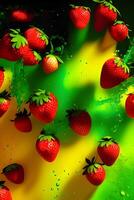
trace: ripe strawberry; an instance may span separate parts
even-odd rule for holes
[[[69,12],[69,16],[74,26],[78,29],[84,29],[88,24],[90,20],[90,8],[81,6],[75,6],[71,5],[72,7]]]
[[[113,23],[117,18],[117,13],[119,12],[111,3],[104,0],[105,1],[93,0],[98,3],[99,3],[96,8],[95,10],[94,17],[94,27],[97,32],[100,32],[107,28],[109,25],[113,24]]]
[[[129,32],[127,25],[123,24],[125,23],[121,21],[117,21],[112,25],[110,26],[109,31],[114,40],[116,40],[118,42],[125,40],[128,36],[128,32]]]
[[[6,34],[2,37],[2,38],[0,42],[0,58],[6,59],[11,61],[15,61],[19,58],[18,57],[15,53],[12,47],[12,44],[11,39],[9,33],[8,33]]]
[[[0,181],[0,200],[12,200],[12,198],[10,190],[5,186],[4,185],[5,182],[4,181]]]
[[[4,81],[4,71],[3,67],[0,67],[0,89]]]
[[[119,145],[110,137],[105,137],[103,138],[102,138],[97,149],[99,155],[101,159],[104,163],[105,165],[109,166],[113,165],[116,160],[117,159],[119,155],[120,149]]]
[[[14,121],[14,126],[15,124],[16,129],[22,132],[30,132],[32,129],[32,124],[30,118],[29,119],[30,113],[29,114],[25,108],[23,112],[21,111],[17,113],[16,112],[16,116],[14,120],[10,120],[13,121]]]
[[[83,168],[84,170],[83,175],[86,175],[87,180],[94,185],[99,185],[104,181],[105,177],[105,171],[103,167],[100,163],[96,163],[95,160],[95,156],[91,161],[88,159],[86,159],[87,165]]]
[[[20,50],[19,51],[20,55],[22,52],[22,57],[24,65],[37,65],[42,58],[41,57],[36,51],[32,51],[29,47],[25,47],[27,48],[24,48]]]
[[[10,104],[10,96],[8,92],[6,91],[2,91],[4,92],[0,93],[0,117],[1,117],[6,113],[9,108]]]
[[[2,173],[6,176],[7,179],[16,184],[21,184],[24,180],[24,170],[22,165],[14,163],[15,164],[11,164],[7,166],[4,168]]]
[[[71,110],[67,110],[67,115],[69,122],[69,124],[72,130],[76,133],[81,136],[84,136],[88,134],[91,128],[91,118],[88,112],[87,112],[83,110],[73,109]]]
[[[50,54],[46,56],[45,56],[42,61],[42,67],[43,69],[46,74],[49,74],[57,70],[59,66],[59,63],[63,63],[63,62],[59,57],[55,55]]]
[[[22,22],[23,22],[23,23],[32,21],[33,17],[33,15],[29,12],[25,10],[21,9],[15,9],[14,11],[13,9],[10,16],[13,21]]]
[[[40,50],[46,49],[45,48],[48,44],[48,37],[43,31],[36,27],[31,27],[33,28],[28,28],[30,29],[26,30],[24,34],[27,40],[30,47],[30,48]]]
[[[107,60],[104,64],[102,69],[100,81],[101,87],[106,89],[111,88],[118,85],[129,77],[129,70],[126,64],[124,63],[123,62],[119,57],[115,57],[117,58],[112,58]]]
[[[134,94],[129,94],[126,100],[125,107],[126,112],[128,116],[128,117],[133,118],[134,118]]]
[[[49,162],[50,162],[54,161],[56,158],[60,148],[60,144],[59,140],[54,137],[50,135],[45,135],[44,131],[42,131],[38,138],[36,142],[36,148],[37,152],[41,155],[42,158]]]
[[[56,116],[58,106],[58,102],[56,97],[55,97],[53,93],[49,93],[44,90],[38,89],[32,96],[30,99],[30,103],[29,105],[30,111],[35,117],[36,118],[46,124],[52,122]]]
[[[18,28],[17,30],[11,29],[10,38],[11,36],[12,47],[15,53],[19,59],[22,59],[24,64],[27,65],[33,65],[38,64],[41,59],[40,55],[36,52],[31,50],[29,47],[27,40],[20,34],[20,30]]]

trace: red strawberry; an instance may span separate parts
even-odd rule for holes
[[[103,138],[102,138],[97,149],[99,155],[101,159],[104,163],[105,165],[109,166],[113,165],[116,160],[117,159],[119,155],[120,149],[119,145],[110,137],[105,137]]]
[[[27,65],[33,65],[38,64],[41,59],[40,55],[36,52],[31,50],[29,47],[27,40],[20,34],[20,30],[18,28],[17,30],[11,29],[10,38],[11,36],[12,47],[15,53],[19,59],[22,59],[24,64]]]
[[[21,111],[17,113],[16,114],[16,118],[13,120],[10,121],[14,121],[14,126],[15,124],[16,129],[22,132],[30,132],[32,129],[32,124],[30,118],[29,119],[30,113],[29,114],[25,108],[23,112]]]
[[[4,168],[2,173],[6,176],[7,179],[16,184],[21,184],[24,180],[24,170],[22,165],[14,163],[15,164],[11,164],[7,166]]]
[[[0,89],[4,81],[4,71],[3,67],[0,67]]]
[[[36,143],[36,147],[37,151],[43,158],[44,159],[49,162],[51,162],[55,160],[59,151],[60,147],[60,143],[59,140],[54,137],[49,135],[45,135],[44,131],[42,131],[40,136],[38,138]]]
[[[20,51],[19,49],[19,53],[22,54],[22,57],[24,65],[37,65],[42,58],[41,57],[36,51],[33,51],[28,47],[24,48],[23,47]]]
[[[87,165],[83,168],[84,170],[83,175],[86,175],[87,180],[94,185],[99,185],[104,181],[105,177],[105,171],[103,167],[100,163],[96,163],[95,160],[95,156],[91,161],[88,159],[86,159]]]
[[[30,99],[30,106],[29,104],[30,111],[36,118],[46,124],[52,122],[56,116],[58,106],[58,102],[56,97],[55,97],[53,93],[49,93],[44,90],[38,89],[33,95]]]
[[[84,29],[88,24],[90,20],[90,8],[85,7],[81,6],[73,6],[72,4],[72,7],[69,12],[69,16],[74,26],[78,29]]]
[[[126,64],[124,63],[123,62],[119,57],[115,57],[117,58],[112,58],[107,60],[104,64],[102,69],[100,81],[101,87],[106,89],[111,88],[118,85],[129,77],[129,70]]]
[[[74,109],[70,110],[67,110],[67,115],[69,122],[69,124],[72,130],[79,135],[84,136],[88,134],[91,128],[91,118],[88,112],[87,112],[83,110]]]
[[[98,3],[99,3],[96,8],[95,10],[94,17],[94,26],[96,31],[99,32],[103,31],[105,29],[117,19],[117,15],[118,11],[110,2],[105,1],[93,0]]]
[[[10,190],[5,186],[4,185],[5,182],[4,181],[0,181],[0,200],[12,200],[12,198]]]
[[[12,47],[12,44],[11,39],[9,34],[8,33],[4,35],[0,42],[0,58],[6,59],[11,61],[15,61],[19,58],[18,57],[15,53]]]
[[[133,118],[134,118],[134,94],[129,94],[126,100],[125,107],[126,112],[128,116],[128,117]]]
[[[33,15],[29,12],[25,10],[21,9],[15,9],[14,11],[13,9],[10,16],[13,21],[22,22],[28,22],[32,21],[33,17]]]
[[[63,63],[63,62],[59,57],[55,55],[50,54],[46,56],[45,56],[42,61],[42,67],[43,69],[46,74],[49,74],[57,70],[59,66],[59,63]]]
[[[25,36],[28,42],[30,47],[33,49],[41,50],[45,49],[45,48],[48,44],[48,36],[41,30],[36,27],[32,27],[25,31]]]
[[[4,92],[0,93],[0,117],[1,117],[6,113],[9,108],[10,104],[10,96],[8,92],[6,91],[2,91]]]
[[[125,40],[128,36],[128,32],[129,32],[127,25],[123,24],[125,23],[121,21],[117,21],[112,25],[110,26],[109,31],[114,40],[116,40],[118,42]]]

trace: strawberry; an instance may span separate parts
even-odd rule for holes
[[[119,145],[110,137],[105,137],[101,139],[99,145],[97,149],[99,155],[102,161],[103,161],[105,165],[110,166],[114,164],[117,159],[119,155],[120,149]]]
[[[126,100],[125,105],[126,114],[129,116],[127,117],[134,118],[134,94],[129,94]]]
[[[110,26],[109,31],[114,40],[118,42],[125,40],[128,36],[128,32],[129,32],[127,25],[123,23],[125,22],[121,21],[117,21],[112,25]]]
[[[114,58],[108,59],[104,64],[102,69],[100,81],[101,87],[106,89],[111,88],[118,85],[122,82],[128,78],[129,78],[129,70],[127,66],[121,59],[122,58],[116,57]]]
[[[43,71],[47,74],[49,74],[57,70],[59,66],[59,63],[63,63],[63,61],[56,55],[48,54],[50,55],[46,55],[43,59],[42,61],[42,65]]]
[[[23,23],[32,21],[33,17],[33,15],[29,12],[25,10],[21,9],[15,9],[14,11],[13,9],[10,16],[13,21],[22,22],[23,22]]]
[[[45,135],[44,129],[39,136],[36,142],[36,148],[37,152],[41,155],[42,158],[49,162],[51,162],[55,160],[59,151],[60,147],[60,143],[58,139],[53,136],[49,135]]]
[[[67,115],[69,122],[69,124],[72,130],[76,133],[81,136],[86,136],[89,132],[91,128],[91,118],[88,112],[87,112],[83,110],[75,109],[70,109],[72,110],[67,110]]]
[[[1,117],[6,113],[10,106],[10,96],[8,92],[6,91],[2,91],[4,92],[0,93],[0,117]]]
[[[0,89],[4,81],[4,71],[3,67],[0,67]]]
[[[105,177],[105,171],[102,165],[103,164],[97,163],[95,161],[95,156],[91,161],[88,159],[86,159],[87,165],[83,168],[84,170],[83,175],[85,175],[88,181],[94,185],[99,185],[104,181]]]
[[[53,93],[49,93],[44,90],[39,89],[31,96],[30,100],[30,104],[29,105],[30,111],[35,117],[36,118],[46,124],[52,122],[56,116],[58,106],[58,102],[56,97],[55,97]]]
[[[104,0],[104,1],[97,0],[93,0],[98,3],[99,3],[96,8],[94,14],[94,27],[97,32],[100,32],[107,28],[109,25],[113,24],[113,23],[117,18],[117,13],[119,12],[111,3]]]
[[[11,164],[7,166],[4,168],[2,173],[6,176],[7,179],[16,184],[21,184],[24,180],[24,170],[22,165],[14,163],[15,164]]]
[[[30,48],[40,50],[46,49],[45,48],[48,44],[48,37],[43,31],[36,27],[32,27],[28,29],[27,29],[24,34],[27,40],[30,47]]]
[[[12,44],[11,39],[9,33],[8,33],[4,35],[0,41],[0,58],[6,59],[11,61],[15,61],[19,58],[18,57],[15,53],[12,47]]]
[[[72,8],[71,8],[69,12],[69,16],[72,22],[75,27],[75,28],[80,29],[84,29],[88,24],[90,20],[90,8],[81,6],[75,6],[71,5]]]
[[[29,119],[30,113],[29,114],[25,108],[24,111],[19,111],[21,112],[16,113],[16,116],[14,120],[10,120],[13,121],[14,121],[14,126],[15,124],[16,129],[22,132],[30,132],[32,129],[32,124],[30,118]]]
[[[0,181],[0,200],[12,200],[11,192],[10,191],[4,184],[5,182],[4,181]]]
[[[31,50],[25,37],[24,37],[20,34],[20,30],[19,29],[13,30],[15,29],[11,29],[10,38],[11,36],[12,47],[15,53],[19,59],[22,59],[24,64],[27,65],[33,65],[38,64],[41,59],[40,55],[36,52]]]

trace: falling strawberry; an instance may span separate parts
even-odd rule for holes
[[[128,36],[128,32],[129,32],[127,25],[126,24],[125,25],[123,21],[117,21],[112,25],[110,26],[109,31],[114,40],[116,40],[118,42],[125,40]]]
[[[129,69],[125,63],[123,63],[122,59],[118,57],[116,57],[114,58],[108,59],[104,64],[102,69],[100,81],[101,87],[106,89],[114,87],[118,85],[122,82],[126,80],[129,76]]]
[[[48,55],[47,55],[43,58],[42,63],[42,67],[45,73],[48,74],[52,73],[58,69],[59,65],[59,63],[63,63],[63,61],[58,57],[60,56],[50,54]]]
[[[24,64],[27,65],[33,65],[38,64],[41,59],[40,55],[37,52],[33,51],[29,48],[27,40],[20,34],[20,30],[19,29],[13,30],[15,29],[10,29],[10,33],[4,35],[4,37],[2,39],[2,43],[3,47],[0,51],[0,57],[13,61],[15,61],[19,59],[22,59]]]
[[[19,111],[21,112],[16,113],[16,116],[14,120],[10,120],[13,121],[14,121],[14,126],[15,124],[16,129],[22,132],[30,132],[32,129],[32,124],[30,118],[29,119],[30,113],[29,114],[25,108],[24,111]]]
[[[105,177],[105,171],[103,167],[100,163],[96,163],[95,160],[95,156],[91,161],[88,159],[86,159],[87,165],[83,168],[84,170],[83,175],[85,175],[88,181],[94,185],[99,185],[104,181]]]
[[[10,94],[6,91],[2,91],[4,92],[0,93],[0,117],[1,117],[6,113],[10,106]]]
[[[0,181],[0,200],[12,200],[12,198],[10,190],[4,185],[5,181]]]
[[[12,47],[12,44],[11,39],[9,33],[8,33],[4,35],[0,41],[0,58],[6,59],[11,61],[15,61],[19,59],[17,55],[15,53]]]
[[[30,47],[30,48],[40,50],[46,49],[45,48],[48,44],[48,37],[43,31],[36,27],[32,27],[25,31],[25,34],[24,34],[27,40]]]
[[[6,176],[7,179],[16,184],[21,184],[24,180],[24,169],[22,165],[15,163],[13,164],[11,164],[7,166],[4,168],[2,173]]]
[[[99,32],[103,31],[104,29],[108,28],[109,25],[113,24],[113,23],[117,18],[117,13],[119,13],[119,12],[112,4],[112,3],[106,1],[94,0],[95,2],[99,3],[96,8],[95,10],[94,17],[94,26],[96,31]]]
[[[67,115],[69,122],[69,124],[72,130],[76,133],[81,136],[85,136],[86,135],[90,132],[91,126],[91,118],[88,112],[87,112],[83,110],[75,109],[70,109],[72,110],[67,110]]]
[[[55,97],[53,93],[49,93],[44,90],[38,89],[32,96],[29,101],[30,103],[29,105],[30,111],[35,117],[36,118],[46,124],[51,122],[55,119],[57,111],[58,106],[58,102],[56,97]]]
[[[90,20],[90,8],[81,6],[77,6],[71,5],[72,8],[71,8],[69,12],[69,16],[74,26],[78,29],[84,29],[88,24]]]
[[[119,145],[110,137],[105,137],[101,139],[99,145],[97,149],[99,155],[102,161],[103,161],[105,165],[110,166],[114,164],[117,159],[119,155],[120,149]]]
[[[129,94],[126,100],[125,105],[125,109],[128,116],[128,117],[133,118],[134,118],[134,94]]]
[[[33,17],[32,13],[29,12],[23,9],[15,9],[14,11],[13,9],[10,16],[13,21],[21,22],[25,23],[26,22],[31,22],[33,18]]]
[[[4,71],[3,67],[0,67],[0,89],[4,81]]]
[[[49,162],[51,162],[55,160],[59,151],[60,147],[60,143],[58,139],[50,135],[45,135],[45,133],[46,132],[42,131],[38,138],[36,142],[36,147],[37,151],[41,156],[44,159]]]
[[[24,37],[20,34],[20,30],[18,28],[17,30],[11,29],[10,37],[13,39],[11,39],[13,50],[14,48],[14,51],[20,60],[21,59],[22,59],[24,64],[27,65],[33,65],[38,64],[41,59],[40,55],[36,52],[31,50],[28,44],[28,42],[25,37]]]

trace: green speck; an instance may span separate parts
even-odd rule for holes
[[[60,184],[58,183],[56,183],[57,188]]]
[[[119,193],[123,196],[125,196],[125,192],[123,190]]]

